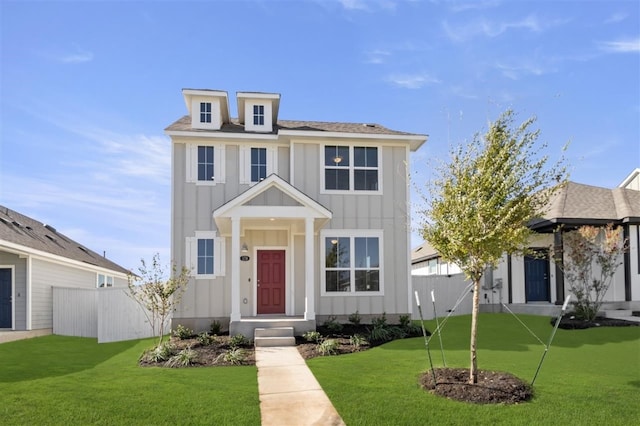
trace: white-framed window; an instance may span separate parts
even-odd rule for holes
[[[190,270],[190,274],[198,279],[210,279],[225,275],[225,239],[217,236],[216,231],[196,231],[194,237],[187,237],[186,240],[185,266]]]
[[[264,125],[264,117],[265,113],[264,109],[264,105],[253,105],[253,124],[256,125],[260,125],[260,126]]]
[[[326,230],[321,233],[322,273],[322,295],[378,295],[383,294],[383,270],[382,230]]]
[[[211,102],[200,102],[200,122],[203,123],[211,123],[212,119],[212,106]]]
[[[102,288],[113,287],[114,283],[114,277],[112,276],[107,275],[103,274],[97,274],[97,288]]]
[[[186,144],[186,181],[198,184],[212,185],[225,182],[225,149],[224,145],[206,145]]]
[[[259,148],[251,147],[251,182],[258,182],[264,180],[267,176],[267,148]]]
[[[323,190],[328,192],[339,191],[363,191],[379,193],[381,188],[380,175],[380,147],[362,146],[334,145],[324,145],[323,162]]]
[[[241,184],[247,184],[252,185],[261,181],[272,174],[277,173],[277,147],[273,146],[256,146],[240,145],[240,151],[239,178]]]

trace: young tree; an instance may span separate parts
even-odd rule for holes
[[[185,267],[178,273],[174,264],[171,269],[171,275],[167,277],[166,272],[160,261],[159,253],[155,253],[149,268],[144,259],[141,259],[141,265],[138,269],[140,276],[128,275],[129,296],[141,306],[152,330],[153,336],[158,338],[158,346],[162,343],[165,329],[175,306],[179,303],[184,292],[189,279],[189,270]]]
[[[622,228],[609,224],[603,228],[592,226],[582,226],[575,231],[564,233],[564,254],[561,267],[570,290],[575,296],[577,300],[574,304],[577,317],[589,321],[593,321],[603,303],[603,299],[609,288],[618,267],[622,264],[621,257],[627,248],[627,240],[622,238]]]
[[[483,138],[476,134],[470,144],[452,149],[450,162],[436,169],[437,177],[429,186],[428,208],[423,212],[426,220],[423,230],[423,235],[446,261],[455,262],[473,283],[473,301],[470,344],[470,374],[469,383],[477,383],[477,319],[479,308],[480,281],[486,267],[495,267],[504,253],[524,253],[531,233],[527,225],[530,220],[541,215],[550,198],[566,180],[566,170],[561,161],[547,168],[547,156],[538,155],[547,145],[535,145],[540,131],[528,130],[536,119],[529,118],[517,128],[513,128],[513,111],[507,110],[494,122],[489,124],[489,129]]]

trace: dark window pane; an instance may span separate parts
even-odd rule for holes
[[[336,271],[326,271],[326,291],[329,292],[334,292],[338,291],[338,272]]]
[[[377,148],[371,147],[366,149],[366,163],[367,167],[377,167],[378,165],[378,161]]]
[[[379,291],[379,270],[373,270],[371,271],[356,271],[355,276],[356,284],[355,282],[356,291]]]
[[[327,169],[325,171],[325,189],[330,190],[349,190],[349,170]]]
[[[325,166],[340,167],[349,167],[349,148],[346,146],[325,146]]]
[[[354,147],[354,166],[357,167],[362,167],[366,166],[366,148],[362,147]]]
[[[325,240],[325,266],[331,268],[335,268],[338,264],[337,260],[338,258],[338,238],[334,237],[327,237]]]
[[[354,190],[368,190],[373,191],[378,190],[378,170],[354,170]]]
[[[338,274],[338,291],[348,292],[351,290],[351,286],[350,271],[339,271]]]
[[[379,268],[379,239],[374,237],[365,238],[363,237],[355,238],[354,244],[355,246],[355,268]]]

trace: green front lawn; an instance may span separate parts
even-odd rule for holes
[[[92,424],[122,424],[149,425],[208,424],[259,425],[260,419],[256,367],[228,367],[175,369],[138,367],[137,359],[145,348],[152,346],[151,340],[98,344],[95,339],[55,336],[48,336],[27,340],[0,344],[0,423],[8,425],[21,424],[65,424],[69,425]]]
[[[520,424],[631,425],[640,422],[640,326],[581,330],[558,330],[535,384],[535,398],[530,402],[514,406],[475,405],[448,400],[429,394],[418,387],[417,376],[429,366],[423,338],[416,338],[395,341],[368,351],[344,356],[308,360],[308,364],[340,414],[348,425],[495,424]],[[509,371],[530,383],[545,348],[510,314],[482,314],[479,320],[479,347],[478,360],[480,369]],[[451,367],[469,367],[469,316],[451,317],[443,331],[442,337],[447,365]],[[521,315],[520,319],[546,343],[552,330],[547,317]],[[435,366],[442,366],[442,359],[438,338],[431,339],[431,353]],[[435,330],[435,320],[427,323],[429,330]]]

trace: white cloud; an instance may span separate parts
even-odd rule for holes
[[[640,37],[635,39],[629,39],[603,42],[599,43],[600,49],[607,52],[618,53],[640,52]]]
[[[397,86],[404,88],[413,89],[417,89],[421,88],[426,85],[433,84],[439,84],[441,81],[427,73],[422,73],[418,74],[397,74],[389,76],[386,80]]]
[[[390,51],[386,50],[379,49],[375,49],[375,50],[367,52],[365,54],[367,58],[365,62],[372,64],[380,64],[385,63],[388,58],[390,57],[391,53]]]
[[[540,59],[522,59],[517,61],[503,62],[498,62],[495,66],[504,76],[513,80],[518,80],[522,77],[528,75],[540,76],[546,74],[552,73],[557,70],[554,68],[546,67],[542,65]]]
[[[62,63],[71,64],[75,64],[88,62],[92,61],[94,57],[93,53],[87,50],[83,49],[78,46],[74,46],[73,51],[68,52],[64,52],[50,55],[54,60]]]
[[[367,5],[364,0],[339,0],[340,3],[345,9],[350,10],[369,10]]]
[[[483,1],[477,0],[479,1],[467,2],[457,2],[455,1],[447,3],[451,11],[455,13],[461,12],[465,12],[471,10],[480,10],[495,7],[500,5],[500,1],[495,0],[491,0]]]
[[[615,13],[606,19],[605,18],[604,24],[609,24],[616,23],[620,22],[624,20],[629,16],[625,13],[617,12],[619,13]]]
[[[495,22],[482,17],[463,25],[451,25],[448,21],[444,21],[442,25],[446,35],[452,40],[459,42],[468,40],[480,36],[492,38],[497,37],[511,30],[527,30],[531,32],[541,32],[551,27],[560,25],[567,22],[567,20],[548,20],[542,21],[534,15],[530,15],[520,20],[508,22]]]

